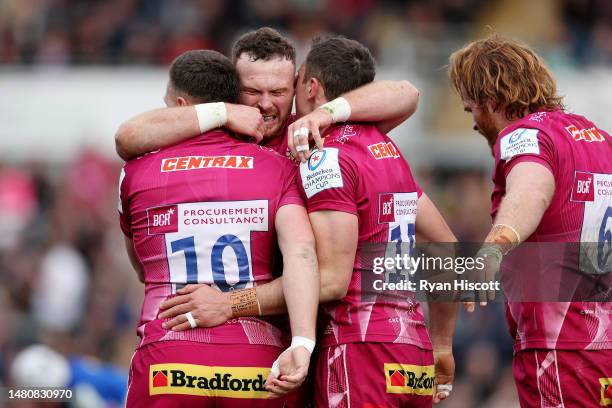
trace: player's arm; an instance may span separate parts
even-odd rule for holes
[[[163,312],[158,316],[163,319],[173,318],[163,324],[165,329],[184,330],[191,328],[184,315],[190,310],[199,327],[211,327],[222,324],[233,318],[266,315],[287,314],[288,308],[285,298],[286,291],[294,292],[295,282],[300,282],[302,278],[285,283],[286,274],[291,276],[298,271],[315,266],[315,277],[312,281],[318,291],[319,278],[316,269],[317,263],[313,235],[305,209],[298,205],[284,205],[278,210],[275,222],[279,245],[283,254],[283,276],[255,288],[237,290],[230,292],[221,292],[205,284],[188,285],[177,291],[177,296],[161,303],[160,308]],[[302,286],[299,293],[309,293],[304,290],[312,286]],[[307,272],[301,276],[311,278],[311,273]]]
[[[136,256],[133,241],[131,238],[124,236],[125,245],[129,260],[132,266],[136,272],[138,277],[140,281],[144,283],[144,273],[141,265]]]
[[[290,347],[281,354],[274,363],[266,382],[266,389],[278,395],[282,395],[298,387],[304,380],[308,372],[310,357],[315,345],[316,317],[319,300],[319,290],[320,286],[314,240],[309,220],[305,208],[299,205],[285,205],[278,210],[275,222],[279,246],[283,256],[283,292],[290,320],[292,339]]]
[[[525,161],[517,164],[511,169],[506,178],[506,193],[501,202],[492,228],[485,239],[485,243],[477,255],[486,258],[485,267],[482,272],[481,280],[485,282],[492,281],[499,269],[503,256],[516,247],[535,231],[551,202],[555,192],[555,180],[551,171],[545,166],[535,162]],[[486,293],[482,291],[478,295],[482,306],[486,305],[487,301],[495,298],[494,290]]]
[[[343,298],[348,288],[357,246],[358,224],[357,216],[347,213],[335,211],[317,211],[310,214],[310,220],[316,239],[321,281],[320,302]],[[295,368],[299,360],[305,360],[306,356],[303,349],[294,349],[295,336],[291,347],[280,356],[274,364],[266,383],[266,389],[276,394],[281,395],[298,386],[305,376],[304,369],[308,364],[302,363],[299,370]],[[303,290],[298,282],[295,282],[295,292],[299,297]],[[290,294],[285,290],[285,295],[291,315]],[[289,283],[293,279],[288,276],[284,276],[283,282]],[[289,218],[288,222],[294,222],[294,218]],[[290,234],[294,233],[293,226]],[[293,318],[292,320],[292,330],[293,334]],[[315,343],[310,343],[312,348]]]
[[[291,330],[293,335],[306,337],[314,340],[316,316],[319,300],[319,274],[317,266],[317,257],[315,251],[315,242],[308,216],[304,207],[297,205],[285,205],[278,210],[275,222],[279,246],[283,257],[283,270],[282,285],[286,307],[290,317]],[[264,304],[262,311],[269,311],[273,306]],[[274,296],[282,303],[283,296]],[[267,297],[264,291],[261,297]]]
[[[454,377],[454,359],[452,353],[452,341],[455,328],[457,311],[457,303],[438,301],[430,297],[428,302],[429,312],[429,332],[434,351],[435,372],[437,391],[434,396],[435,404],[449,396],[439,388],[441,384],[445,386],[452,385]],[[415,231],[421,242],[440,243],[436,248],[444,252],[451,252],[456,239],[444,219],[428,196],[423,193],[418,202]],[[442,256],[447,255],[438,253],[431,256]]]
[[[440,248],[445,248],[450,251],[452,246],[457,240],[444,219],[434,204],[424,192],[419,199],[415,229],[421,241],[436,243],[441,243]],[[429,301],[429,333],[435,350],[451,350],[453,342],[453,334],[455,330],[455,323],[457,312],[457,304],[453,302],[447,302]]]
[[[122,159],[127,160],[151,151],[183,141],[219,127],[223,126],[237,133],[251,136],[260,141],[263,136],[263,119],[258,109],[249,106],[225,103],[207,103],[193,106],[186,106],[163,108],[157,109],[142,113],[121,124],[115,135],[116,152]]]
[[[406,80],[398,81],[381,80],[372,82],[345,94],[343,97],[348,101],[351,108],[351,113],[348,120],[358,122],[375,122],[378,129],[383,133],[388,133],[411,116],[416,111],[419,99],[419,92],[415,86]]]
[[[506,192],[495,219],[495,224],[511,226],[518,235],[513,240],[518,244],[522,238],[527,238],[535,231],[552,200],[555,190],[555,180],[553,174],[546,166],[533,162],[522,162],[515,165],[510,171],[506,179]],[[487,237],[486,242],[495,242],[499,227],[494,226]],[[510,230],[505,233],[512,233]]]
[[[322,148],[323,144],[320,134],[333,123],[349,121],[358,122],[374,122],[379,130],[383,133],[387,133],[411,116],[416,110],[419,98],[419,92],[409,81],[388,81],[375,81],[347,93],[323,105],[291,124],[288,129],[288,145],[294,156],[304,161],[306,157],[309,133],[318,147]],[[300,130],[305,128],[309,131]]]
[[[338,211],[318,211],[310,213],[310,221],[314,232],[321,284],[320,303],[341,299],[346,295],[353,269],[358,239],[358,219],[356,215]]]

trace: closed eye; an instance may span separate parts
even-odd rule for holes
[[[242,92],[251,95],[256,95],[262,93],[257,90],[250,88],[245,88],[240,91]]]

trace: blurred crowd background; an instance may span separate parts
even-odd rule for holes
[[[380,72],[415,82],[422,92],[421,104],[413,122],[392,134],[413,166],[419,183],[435,201],[460,241],[481,241],[489,228],[490,160],[485,142],[470,132],[470,121],[449,88],[445,68],[450,53],[464,42],[493,31],[513,34],[537,47],[556,73],[571,72],[578,78],[585,72],[608,72],[612,61],[612,2],[605,0],[420,0],[402,1],[350,0],[0,0],[0,76],[13,75],[24,83],[11,84],[13,95],[0,90],[0,123],[11,123],[10,133],[0,130],[5,148],[0,150],[0,386],[14,384],[10,369],[17,352],[32,344],[44,343],[68,358],[86,362],[87,370],[125,377],[137,339],[135,329],[144,290],[126,258],[116,212],[118,175],[122,164],[112,148],[113,132],[100,131],[95,137],[105,139],[104,147],[93,148],[82,131],[58,147],[71,154],[45,158],[45,144],[52,145],[53,126],[47,126],[37,142],[41,148],[31,153],[19,145],[29,127],[24,121],[23,128],[6,112],[27,111],[27,106],[14,107],[15,96],[38,104],[53,105],[53,100],[36,101],[37,94],[16,95],[29,79],[46,72],[78,73],[91,68],[111,74],[121,67],[136,76],[156,72],[162,79],[169,61],[186,49],[211,48],[227,53],[236,37],[247,30],[269,24],[292,38],[302,59],[313,36],[329,33],[343,34],[366,43],[378,60]],[[443,407],[518,408],[511,372],[512,342],[507,333],[502,304],[497,302],[468,316],[462,312],[455,339],[457,378],[452,398]],[[116,403],[97,381],[93,381],[103,400],[88,399],[83,406],[112,406]],[[598,116],[604,107],[575,99],[576,105],[598,110],[578,113]],[[595,85],[579,95],[596,95]],[[124,121],[130,114],[121,111],[115,114]],[[95,131],[97,117],[87,127]],[[159,83],[158,106],[164,83]],[[132,114],[149,107],[133,107]],[[119,122],[106,125],[116,129]]]

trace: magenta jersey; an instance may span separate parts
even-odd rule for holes
[[[176,332],[164,330],[158,317],[160,303],[174,294],[177,288],[189,283],[206,283],[222,291],[251,287],[271,281],[273,252],[276,244],[275,215],[281,206],[289,204],[304,205],[295,181],[296,169],[292,163],[268,148],[241,142],[222,131],[214,131],[130,161],[124,167],[120,181],[120,221],[123,232],[133,240],[136,255],[144,271],[145,295],[138,330],[142,345],[161,340],[189,340],[209,343],[256,344],[281,346],[279,329],[268,320],[253,318],[234,319],[221,326]]]
[[[345,212],[356,215],[359,221],[358,247],[353,270],[346,296],[340,300],[322,305],[324,324],[322,346],[358,342],[386,342],[412,344],[430,350],[431,345],[424,322],[422,310],[413,293],[407,292],[391,301],[386,295],[384,300],[371,288],[361,288],[361,274],[372,274],[372,265],[362,262],[361,252],[371,243],[383,249],[390,242],[401,242],[414,244],[417,203],[422,192],[413,178],[410,168],[392,140],[369,124],[348,124],[332,127],[327,133],[323,150],[313,152],[306,163],[301,163],[298,183],[307,203],[308,212],[328,210]]]
[[[588,270],[583,261],[595,266],[594,271],[612,258],[612,140],[609,135],[582,116],[558,110],[550,112],[535,112],[515,122],[501,132],[494,147],[495,169],[493,177],[494,189],[492,196],[492,216],[494,220],[505,192],[506,178],[513,167],[520,162],[532,162],[540,164],[549,169],[554,177],[556,185],[554,196],[540,223],[527,242],[579,242],[598,243],[598,253],[580,257],[581,270]],[[612,349],[612,304],[588,302],[509,302],[507,306],[507,317],[517,350],[537,348],[558,349]],[[546,278],[554,283],[555,275]]]

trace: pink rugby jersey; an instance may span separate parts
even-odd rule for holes
[[[398,296],[392,296],[388,293],[377,292],[371,285],[362,288],[362,274],[373,274],[370,253],[373,244],[378,244],[376,251],[389,247],[388,243],[409,243],[414,246],[417,203],[422,191],[414,180],[409,166],[391,139],[377,130],[376,126],[365,124],[348,124],[332,127],[327,133],[323,150],[313,152],[306,163],[301,163],[298,181],[310,212],[329,210],[355,214],[359,220],[358,248],[347,294],[342,300],[322,304],[323,317],[323,346],[357,342],[383,342],[412,344],[425,349],[432,349],[424,321],[422,310],[413,293],[407,291]]]
[[[513,167],[520,162],[532,162],[541,164],[552,172],[556,186],[553,199],[536,230],[526,241],[541,243],[593,243],[588,246],[596,251],[583,251],[569,260],[570,255],[562,250],[542,252],[547,261],[533,259],[529,262],[539,262],[536,270],[547,275],[534,277],[534,282],[545,281],[553,291],[560,285],[559,268],[549,267],[552,263],[580,265],[580,269],[596,275],[609,272],[612,261],[612,140],[609,134],[598,128],[586,118],[559,110],[549,112],[542,111],[531,114],[516,122],[502,131],[494,147],[495,169],[493,177],[494,189],[492,196],[492,216],[494,220],[505,191],[506,178]],[[612,304],[591,302],[508,302],[506,312],[511,334],[515,339],[515,350],[538,348],[555,349],[612,349]]]
[[[178,332],[164,330],[158,317],[160,303],[174,294],[178,287],[190,283],[205,283],[223,291],[252,287],[272,280],[272,262],[276,239],[274,222],[276,213],[281,206],[289,204],[304,205],[295,181],[296,167],[286,158],[267,148],[239,141],[223,131],[213,131],[198,137],[127,162],[121,174],[119,211],[122,231],[133,240],[136,254],[144,270],[145,294],[138,330],[142,345],[162,340],[189,340],[209,343],[258,344],[281,346],[281,332],[270,319],[238,318],[213,328],[199,328]]]

